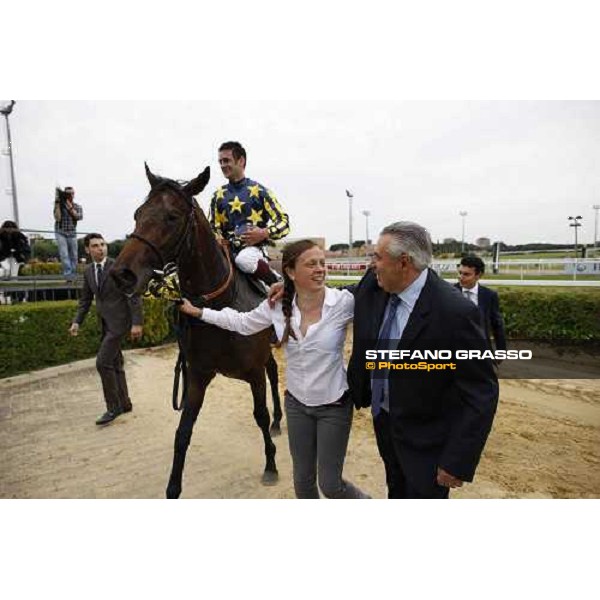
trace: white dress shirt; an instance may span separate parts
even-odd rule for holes
[[[348,388],[345,365],[343,359],[343,350],[348,323],[352,321],[354,313],[354,298],[350,291],[326,288],[321,320],[309,326],[304,337],[300,330],[301,317],[295,296],[292,305],[291,326],[298,340],[290,338],[285,346],[287,390],[298,400],[308,406],[316,406],[328,404],[338,400]],[[245,335],[252,335],[273,325],[280,340],[285,327],[285,319],[280,301],[272,310],[265,299],[260,305],[250,312],[241,313],[229,308],[218,311],[203,308],[202,321]]]

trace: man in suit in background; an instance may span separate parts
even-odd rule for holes
[[[96,367],[100,375],[107,411],[95,421],[98,426],[108,424],[121,414],[132,411],[132,406],[128,391],[121,348],[121,340],[129,330],[133,341],[142,337],[142,310],[141,301],[138,296],[128,297],[117,288],[109,272],[115,260],[107,257],[107,245],[101,234],[91,233],[84,237],[85,249],[92,259],[91,264],[85,269],[83,288],[76,315],[69,331],[72,336],[76,336],[88,312],[94,297],[96,298],[96,311],[102,322],[102,339],[96,361]]]
[[[499,307],[498,293],[478,283],[485,270],[485,265],[482,259],[476,256],[470,255],[462,258],[458,269],[459,275],[459,281],[455,286],[462,292],[465,297],[478,306],[481,316],[489,348],[493,350],[490,332],[493,334],[496,350],[507,350],[503,319]]]
[[[477,308],[463,298],[459,292],[428,268],[432,257],[430,234],[418,224],[399,221],[383,229],[375,249],[373,266],[356,287],[352,354],[348,370],[348,380],[356,408],[371,406],[377,445],[385,467],[389,498],[447,498],[450,490],[472,480],[493,421],[498,399],[498,382],[490,359],[463,361],[455,368],[432,372],[392,369],[387,377],[381,377],[381,372],[365,369],[367,349],[440,350],[485,350],[487,345]]]

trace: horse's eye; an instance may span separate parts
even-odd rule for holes
[[[167,215],[167,221],[171,223],[172,223],[178,220],[178,215],[172,213]]]

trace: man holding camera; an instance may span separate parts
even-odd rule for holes
[[[76,231],[77,222],[83,218],[82,206],[74,202],[75,191],[73,187],[66,186],[64,192],[57,188],[56,193],[54,207],[55,231],[56,239],[61,262],[63,266],[63,274],[67,281],[74,281],[76,278],[76,270],[78,259],[78,255]]]

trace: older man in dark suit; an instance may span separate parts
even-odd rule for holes
[[[96,311],[102,322],[102,339],[95,363],[101,379],[107,411],[95,421],[98,426],[108,424],[121,414],[132,411],[132,405],[128,391],[121,348],[121,340],[129,330],[133,341],[142,337],[142,310],[140,298],[136,296],[128,297],[116,287],[114,280],[109,276],[114,260],[107,257],[107,245],[101,234],[91,233],[84,238],[85,249],[92,259],[91,263],[84,272],[84,284],[76,315],[70,328],[71,335],[76,336],[88,312],[94,297],[96,298]]]
[[[489,347],[493,350],[492,339],[492,333],[496,349],[503,350],[507,349],[506,339],[503,320],[500,311],[498,293],[478,283],[485,270],[485,265],[482,259],[473,255],[462,257],[459,267],[459,282],[454,286],[461,291],[466,298],[478,306]]]
[[[385,466],[389,498],[447,498],[450,490],[472,480],[493,421],[498,399],[498,384],[492,363],[489,359],[462,361],[456,369],[437,370],[433,372],[392,369],[387,377],[381,377],[382,372],[365,370],[365,351],[369,349],[430,350],[476,350],[483,352],[487,347],[477,308],[428,268],[432,255],[431,237],[424,228],[414,223],[400,222],[383,228],[374,253],[374,268],[367,273],[356,288],[353,349],[348,370],[348,378],[354,402],[358,408],[371,405],[378,448]]]

